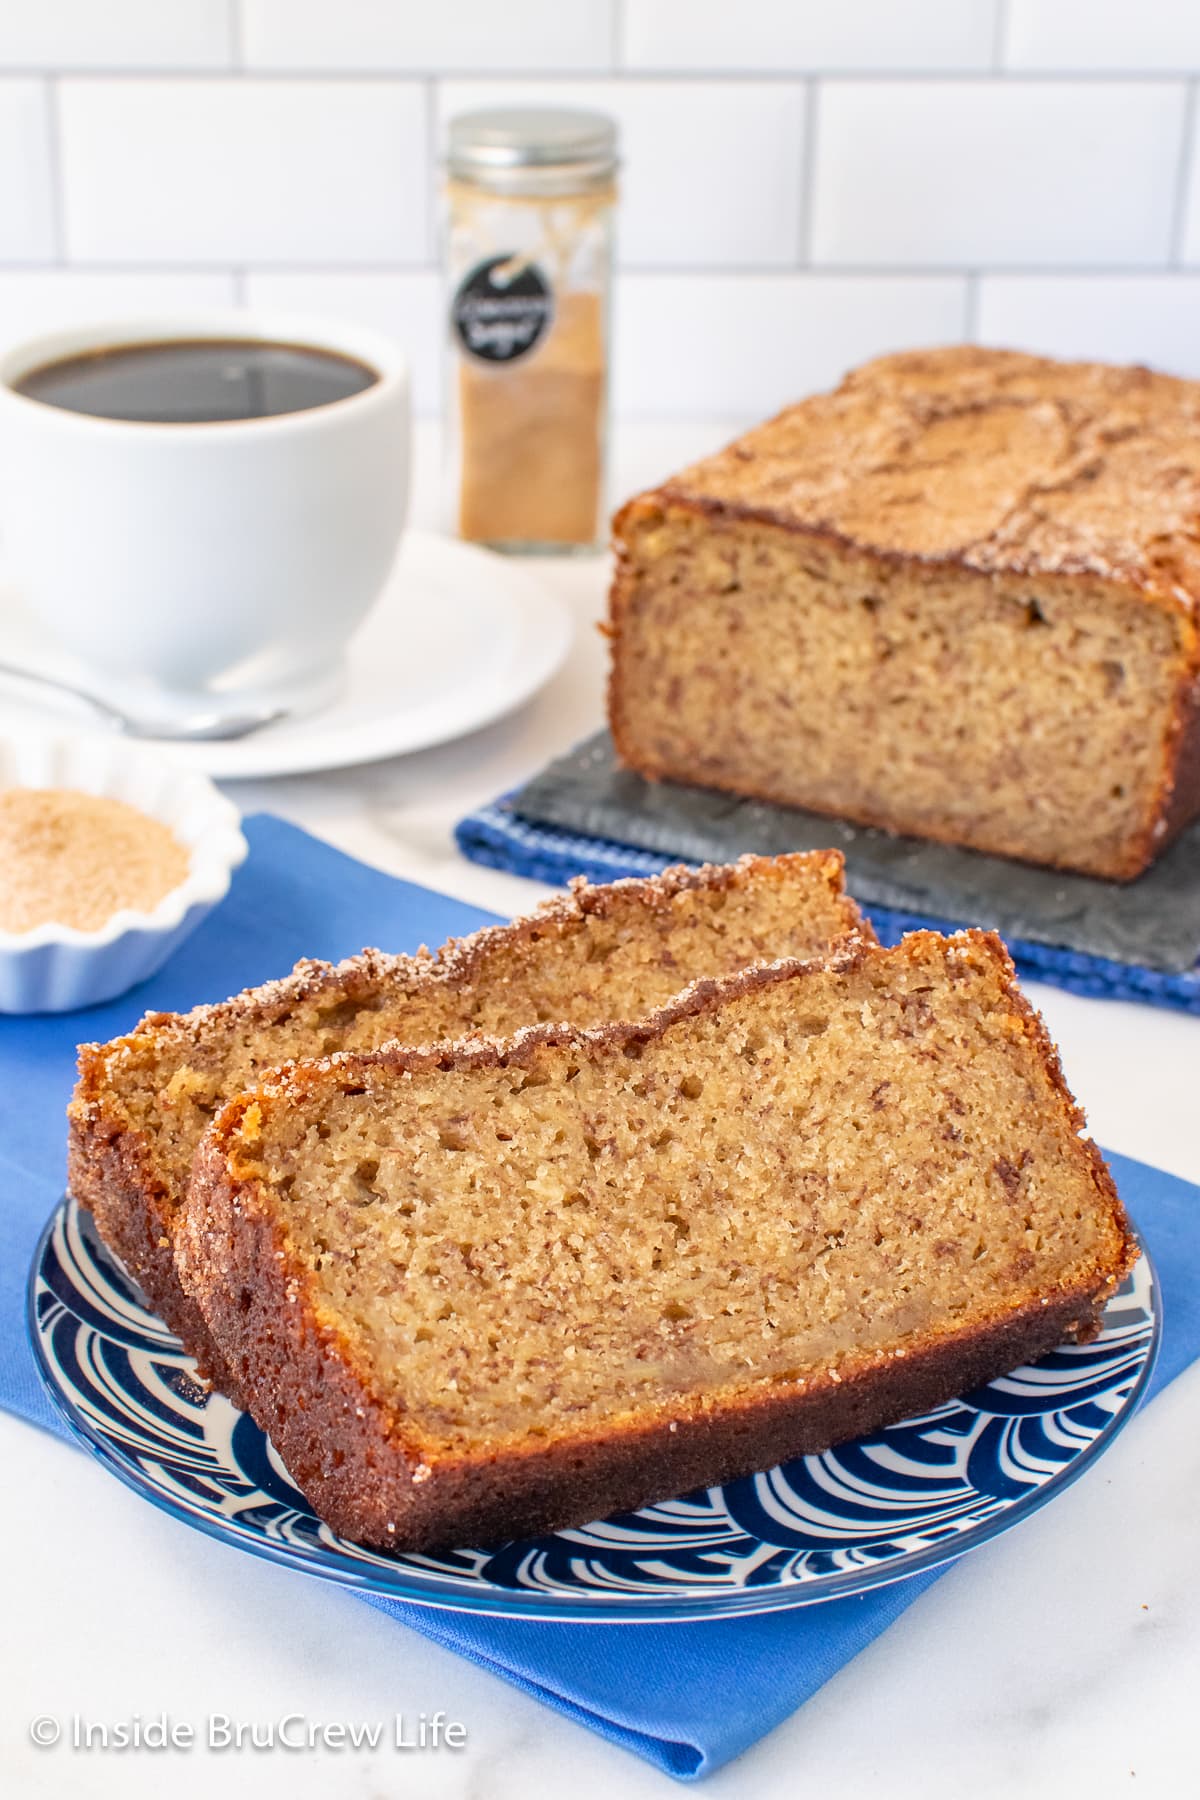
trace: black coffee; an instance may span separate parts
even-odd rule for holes
[[[31,371],[12,385],[18,393],[63,410],[110,419],[174,424],[247,420],[316,409],[360,393],[380,380],[376,370],[348,356],[310,346],[273,341],[229,339],[150,342],[116,345],[53,361]]]

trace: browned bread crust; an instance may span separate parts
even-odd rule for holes
[[[553,1026],[531,1027],[509,1043],[478,1042],[298,1064],[223,1109],[199,1154],[177,1246],[182,1276],[241,1384],[247,1405],[320,1515],[344,1536],[381,1546],[419,1550],[544,1532],[624,1510],[812,1452],[946,1400],[1072,1338],[1094,1336],[1105,1300],[1136,1258],[1136,1247],[1104,1162],[1086,1134],[1044,1026],[1019,993],[1005,949],[992,934],[966,933],[951,941],[954,955],[997,971],[1009,1026],[1047,1077],[1067,1156],[1086,1172],[1106,1248],[1074,1283],[1054,1285],[980,1327],[915,1331],[902,1350],[873,1346],[852,1352],[798,1385],[746,1387],[732,1398],[682,1394],[611,1423],[590,1421],[500,1446],[432,1447],[397,1397],[385,1395],[327,1307],[290,1238],[276,1188],[246,1164],[244,1130],[281,1109],[304,1108],[318,1117],[333,1096],[375,1094],[442,1071],[530,1069],[549,1047],[570,1050],[570,1061],[629,1055],[663,1038],[681,1021],[718,1012],[747,994],[796,982],[796,1007],[803,1011],[803,985],[817,965],[790,962],[698,983],[650,1019],[586,1032]],[[940,939],[918,932],[893,953],[859,945],[831,958],[828,971],[851,973],[873,957],[902,960]]]
[[[176,1197],[158,1169],[152,1148],[143,1135],[108,1116],[103,1094],[98,1092],[86,1111],[74,1101],[68,1136],[68,1190],[92,1214],[101,1237],[139,1284],[149,1306],[196,1360],[200,1373],[229,1396],[238,1398],[235,1382],[210,1335],[198,1306],[181,1288],[175,1266],[173,1235],[177,1210]],[[81,1071],[89,1072],[84,1053],[97,1051],[101,1046],[81,1046]]]
[[[1200,382],[1160,375],[1142,367],[1066,361],[966,345],[888,355],[854,369],[834,391],[801,401],[665,483],[656,493],[716,513],[756,518],[902,561],[1038,576],[1092,575],[1137,587],[1155,604],[1195,615],[1200,587],[1200,546],[1195,523],[1200,510]]]
[[[852,933],[873,940],[873,933],[844,889],[842,855],[832,850],[772,859],[748,856],[728,865],[676,866],[655,877],[593,885],[580,878],[526,916],[409,957],[368,950],[337,965],[305,959],[288,976],[185,1014],[148,1013],[132,1033],[109,1043],[80,1046],[78,1084],[69,1109],[68,1183],[77,1200],[92,1212],[102,1236],[141,1285],[151,1305],[219,1387],[231,1392],[235,1384],[194,1303],[180,1288],[172,1245],[185,1179],[130,1112],[131,1094],[157,1111],[173,1108],[169,1078],[199,1053],[247,1033],[284,1027],[306,1005],[368,1009],[381,1000],[399,1017],[440,993],[460,1035],[473,995],[485,991],[499,1016],[512,1010],[511,1030],[530,1021],[521,1009],[522,973],[570,963],[587,920],[628,919],[649,935],[657,919],[669,920],[675,900],[690,894],[712,898],[757,886],[767,899],[790,894],[806,900],[830,941]],[[338,1047],[337,1028],[326,1021],[260,1066]],[[248,1082],[217,1088],[222,1103]],[[685,986],[692,972],[682,966],[677,986]]]
[[[836,390],[794,406],[622,508],[613,522],[617,561],[610,603],[609,721],[621,760],[651,779],[690,780],[869,824],[1122,880],[1138,876],[1200,810],[1200,384],[1129,367],[1059,362],[1018,353],[964,346],[884,357],[850,373]],[[820,582],[835,579],[866,594],[902,582],[909,607],[956,578],[965,597],[1002,596],[1021,608],[1029,596],[1135,601],[1169,620],[1175,649],[1162,677],[1171,693],[1161,721],[1149,722],[1156,762],[1144,804],[1117,847],[1098,842],[1090,853],[1024,841],[1020,827],[923,816],[890,799],[846,796],[831,804],[801,770],[783,782],[656,750],[631,676],[646,652],[631,625],[645,603],[647,564],[638,542],[685,517],[713,528],[713,561],[731,564],[734,533],[752,529],[775,556],[790,542],[802,574],[806,552]],[[848,726],[845,757],[855,763],[854,726]],[[761,680],[742,666],[738,680]]]

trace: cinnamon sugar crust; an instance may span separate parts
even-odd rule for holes
[[[800,402],[664,484],[662,497],[814,532],[887,555],[1025,575],[1092,575],[1141,588],[1161,603],[1192,615],[1200,592],[1200,384],[1135,367],[1063,362],[1016,352],[962,346],[883,357],[852,371],[835,391]]]

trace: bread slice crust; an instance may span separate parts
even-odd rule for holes
[[[917,1332],[901,1351],[867,1347],[800,1381],[721,1396],[682,1393],[614,1419],[583,1421],[546,1439],[447,1447],[431,1442],[395,1395],[381,1391],[373,1374],[319,1296],[311,1271],[295,1252],[275,1188],[247,1169],[239,1145],[251,1110],[319,1104],[323,1098],[449,1070],[531,1070],[548,1049],[597,1058],[659,1042],[681,1021],[716,1013],[742,996],[807,977],[817,966],[792,961],[698,983],[647,1020],[583,1031],[550,1026],[531,1027],[509,1042],[465,1043],[300,1064],[222,1110],[198,1156],[177,1249],[181,1275],[244,1391],[246,1404],[322,1518],[344,1536],[386,1548],[420,1551],[541,1533],[636,1507],[810,1453],[938,1404],[1070,1339],[1093,1337],[1108,1296],[1136,1259],[1136,1246],[1106,1167],[1088,1137],[1042,1022],[1020,995],[1004,947],[991,934],[967,933],[952,941],[966,958],[981,958],[998,969],[1014,1028],[1047,1078],[1059,1122],[1086,1174],[1107,1234],[1105,1256],[1071,1284],[1057,1286],[975,1328]],[[857,945],[836,954],[827,969],[850,975],[872,956],[899,955]],[[918,951],[937,936],[919,932],[905,943]]]

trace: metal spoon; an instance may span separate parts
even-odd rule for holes
[[[287,716],[287,708],[262,708],[256,711],[228,714],[201,712],[175,719],[153,719],[132,715],[87,690],[56,677],[0,662],[0,676],[48,687],[85,703],[112,729],[132,738],[171,741],[238,740]]]

